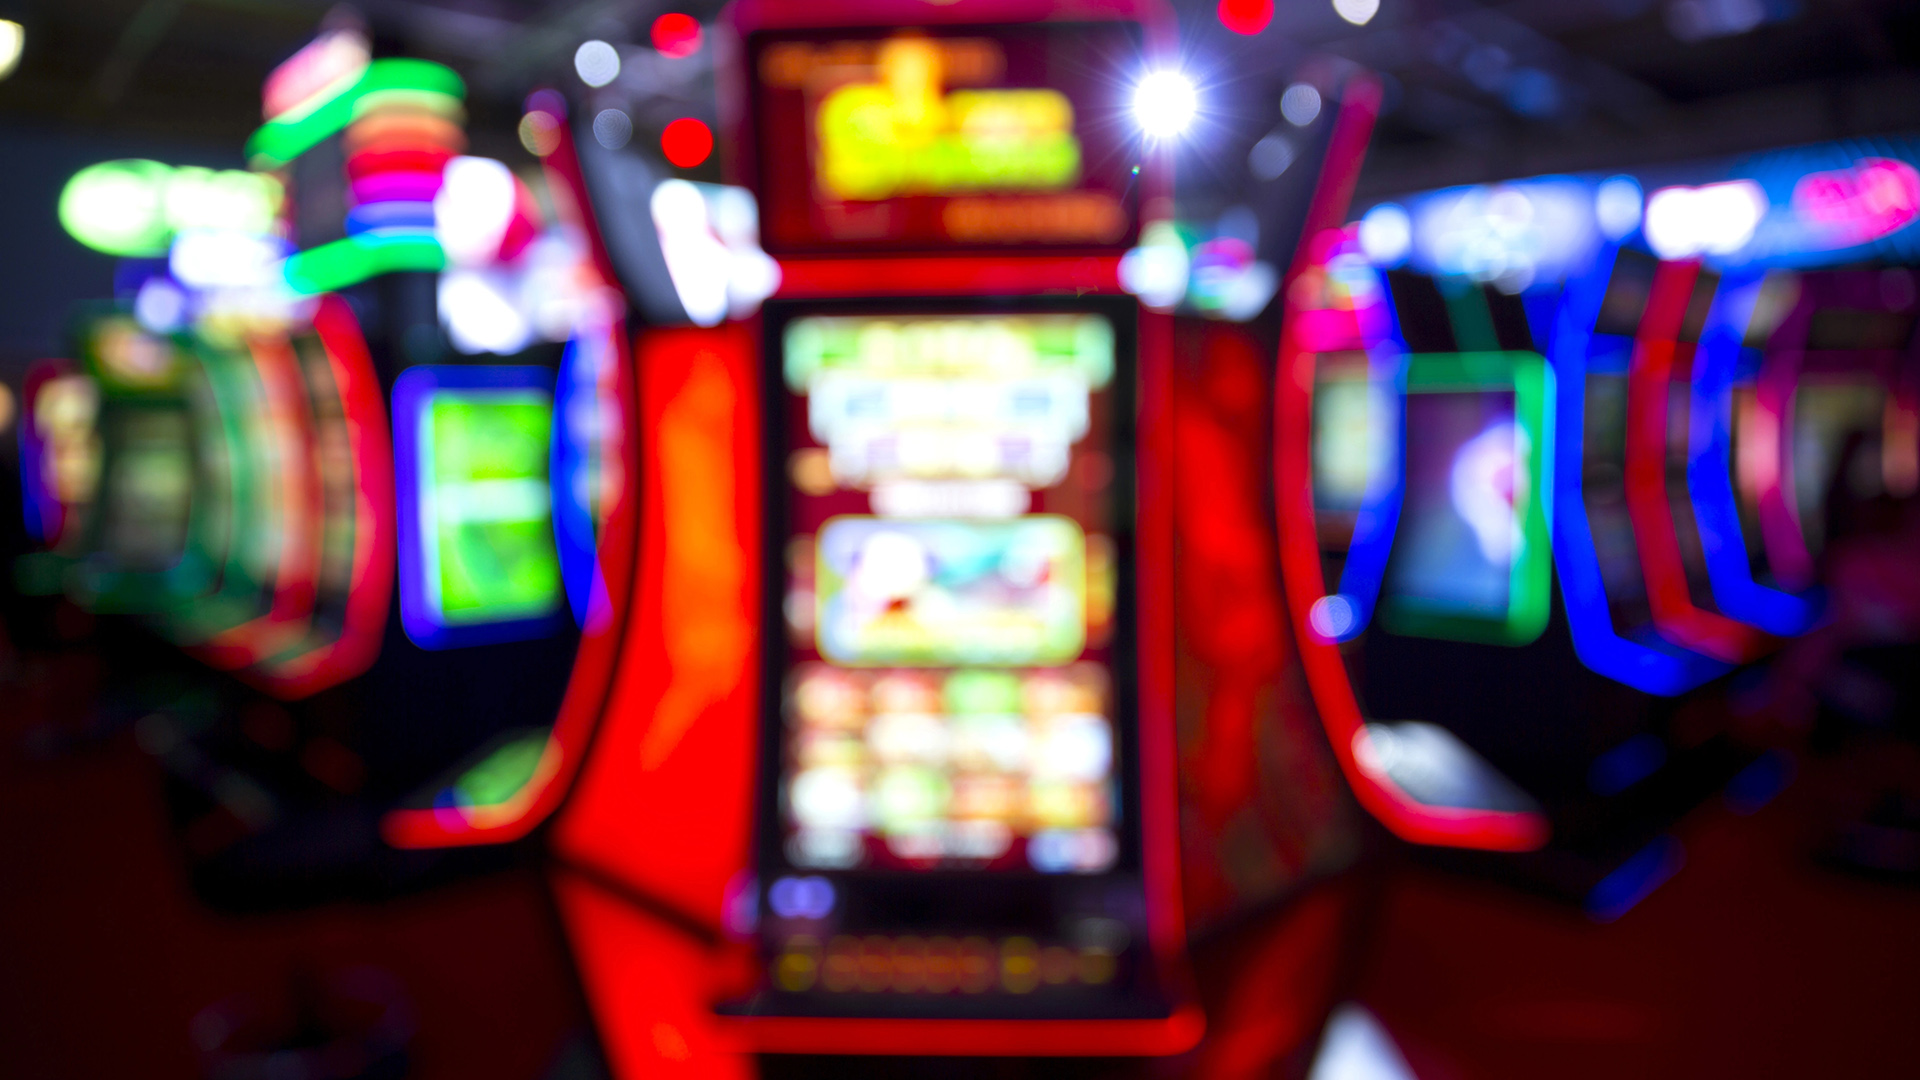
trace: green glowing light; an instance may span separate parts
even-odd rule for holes
[[[130,159],[98,163],[81,170],[66,183],[58,204],[58,216],[68,232],[83,244],[112,255],[143,257],[164,256],[175,233],[191,229],[227,229],[259,234],[271,233],[283,198],[283,189],[275,178],[237,170],[218,171],[199,167],[172,167],[156,161]]]
[[[172,233],[165,214],[165,183],[172,170],[162,163],[144,160],[124,160],[99,163],[81,170],[68,181],[58,202],[58,215],[64,228],[81,243],[109,254],[125,256],[153,256],[165,253]]]
[[[427,233],[383,237],[361,234],[289,256],[285,268],[286,282],[296,293],[311,295],[334,291],[384,273],[407,271],[437,271],[445,268],[445,253],[437,239]]]
[[[303,103],[300,108],[270,120],[249,139],[245,153],[256,168],[273,168],[291,161],[371,109],[405,105],[456,117],[461,113],[465,89],[461,76],[442,65],[417,59],[389,58],[373,61],[355,82],[343,83],[335,95],[317,103]]]
[[[501,746],[459,777],[453,786],[457,806],[494,806],[506,802],[520,791],[534,776],[547,746],[548,736],[543,731],[513,740]]]

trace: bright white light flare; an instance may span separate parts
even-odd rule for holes
[[[1196,115],[1198,107],[1197,94],[1190,80],[1178,71],[1161,70],[1147,74],[1136,88],[1133,100],[1135,117],[1143,132],[1150,138],[1173,138],[1184,132]]]

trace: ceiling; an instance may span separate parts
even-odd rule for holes
[[[1388,101],[1358,194],[1362,199],[1427,187],[1547,172],[1605,169],[1920,126],[1920,6],[1885,0],[1379,0],[1379,12],[1363,27],[1344,22],[1326,0],[1281,0],[1271,25],[1253,37],[1224,31],[1210,2],[1178,3],[1186,64],[1200,81],[1216,123],[1183,175],[1183,195],[1204,203],[1248,197],[1247,150],[1280,122],[1279,94],[1297,78],[1330,80],[1346,64],[1361,64],[1383,75]],[[266,73],[339,13],[325,0],[0,0],[0,13],[29,27],[20,70],[0,85],[0,119],[235,148],[259,122],[258,89]],[[505,142],[522,93],[541,82],[568,79],[571,50],[588,36],[638,44],[663,3],[651,0],[360,0],[356,11],[374,31],[377,51],[439,58],[463,72],[472,87],[476,143]],[[615,86],[645,115],[648,96],[711,96],[711,79],[676,86],[640,78]],[[702,0],[673,6],[710,20],[720,4]]]

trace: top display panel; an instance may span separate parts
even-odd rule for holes
[[[774,254],[917,250],[1121,250],[1133,244],[1138,232],[1138,138],[1125,112],[1126,97],[1142,65],[1142,30],[1136,23],[1093,22],[905,29],[885,28],[763,32],[749,38],[763,243]]]

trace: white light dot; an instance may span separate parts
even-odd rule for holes
[[[576,71],[583,82],[592,87],[602,87],[612,82],[620,74],[621,64],[619,54],[611,44],[600,40],[589,40],[578,47],[574,59]]]
[[[1197,95],[1191,82],[1178,71],[1162,70],[1149,73],[1141,80],[1134,94],[1133,107],[1137,121],[1145,134],[1152,138],[1167,138],[1179,135],[1192,121],[1197,111]]]
[[[1317,599],[1309,610],[1309,625],[1314,632],[1323,638],[1336,641],[1341,640],[1352,630],[1356,614],[1352,602],[1344,595],[1334,594]]]
[[[1344,20],[1355,25],[1365,25],[1377,14],[1381,0],[1332,0],[1335,12]]]
[[[1281,99],[1281,112],[1287,120],[1297,126],[1305,126],[1313,122],[1320,113],[1322,105],[1321,95],[1313,85],[1301,82],[1288,87]]]
[[[143,283],[137,292],[134,304],[135,317],[142,327],[154,333],[169,333],[180,328],[185,321],[186,299],[180,290],[164,278],[154,277]]]
[[[1383,203],[1369,210],[1362,220],[1359,231],[1359,241],[1363,251],[1374,265],[1384,267],[1397,266],[1405,260],[1410,250],[1412,233],[1410,219],[1405,209],[1394,203]]]
[[[1278,178],[1294,161],[1297,153],[1290,141],[1282,134],[1274,132],[1259,140],[1249,152],[1248,163],[1249,170],[1257,180],[1269,181]]]
[[[1617,240],[1629,235],[1640,227],[1643,198],[1641,186],[1633,177],[1621,175],[1607,179],[1598,186],[1595,193],[1595,216],[1600,229],[1608,239]]]
[[[0,79],[6,78],[16,67],[23,51],[25,34],[21,23],[0,18]]]
[[[608,149],[618,149],[626,145],[632,134],[632,124],[630,118],[623,112],[617,109],[606,109],[596,115],[592,127],[596,141]]]

